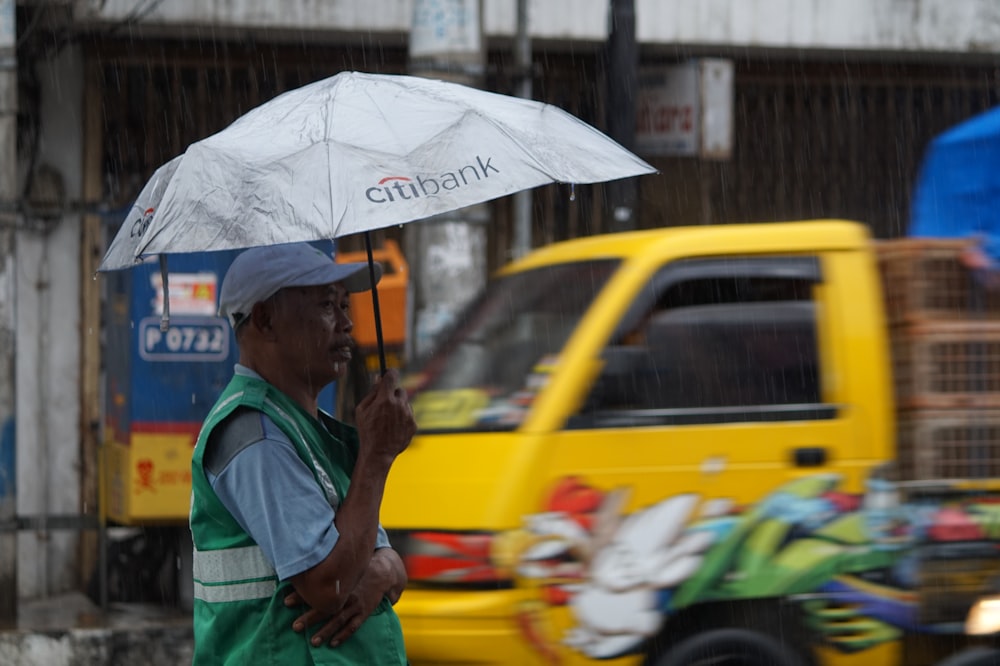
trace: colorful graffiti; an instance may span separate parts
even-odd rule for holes
[[[845,652],[856,652],[896,638],[904,631],[937,631],[937,627],[921,624],[918,593],[921,546],[996,540],[1000,525],[1000,503],[989,497],[901,502],[895,485],[873,478],[862,495],[841,492],[839,475],[819,475],[792,481],[752,506],[741,508],[729,500],[680,493],[626,515],[629,489],[599,490],[574,477],[562,480],[550,493],[541,512],[525,517],[524,526],[510,542],[522,544],[516,558],[516,574],[526,585],[538,588],[541,605],[569,607],[573,624],[556,642],[593,658],[611,658],[639,650],[647,639],[657,634],[670,614],[694,604],[716,600],[784,597],[799,601],[805,622],[821,642]],[[520,620],[523,635],[552,663],[558,648],[537,625],[541,616],[537,603],[526,606]]]

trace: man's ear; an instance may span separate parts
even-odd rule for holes
[[[247,325],[251,326],[262,336],[266,339],[272,339],[274,334],[273,324],[275,313],[272,299],[268,299],[267,301],[255,303],[251,311],[250,317]]]

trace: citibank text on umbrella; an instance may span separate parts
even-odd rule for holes
[[[500,170],[491,164],[492,157],[488,157],[485,162],[477,155],[475,164],[463,166],[456,172],[446,172],[435,178],[431,177],[425,178],[418,176],[414,179],[402,176],[391,176],[380,179],[377,186],[366,189],[366,197],[372,202],[378,204],[394,202],[398,199],[407,200],[436,195],[443,190],[454,190],[470,184],[472,175],[476,176],[474,183],[490,177],[490,171],[499,174]]]
[[[150,223],[151,223],[154,210],[153,208],[147,208],[139,218],[134,221],[130,233],[131,237],[139,237],[144,234]]]

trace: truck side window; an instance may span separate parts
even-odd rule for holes
[[[647,302],[635,304],[604,352],[605,367],[583,409],[599,426],[602,414],[613,416],[614,424],[734,422],[749,420],[787,420],[799,418],[820,418],[821,403],[817,333],[817,306],[811,294],[818,278],[818,262],[789,264],[816,270],[782,270],[784,258],[758,260],[687,262],[683,270],[663,271],[658,280],[642,293]]]

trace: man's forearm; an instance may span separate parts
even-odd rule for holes
[[[340,536],[331,554],[334,564],[347,574],[345,578],[353,574],[351,586],[355,585],[368,566],[368,561],[375,549],[380,509],[391,461],[367,455],[363,449],[351,478],[351,485],[334,518],[334,523]]]
[[[293,621],[292,629],[298,633],[315,624],[323,624],[314,634],[312,640],[314,645],[327,644],[333,645],[344,642],[366,620],[384,598],[395,604],[400,597],[407,581],[405,568],[399,555],[391,547],[382,547],[373,552],[357,586],[347,596],[347,603],[335,614],[311,607]],[[303,595],[296,592],[288,596],[285,600],[287,606],[296,606],[303,602]]]
[[[293,584],[312,607],[334,613],[345,603],[347,596],[358,584],[369,568],[376,540],[379,510],[391,461],[385,461],[366,456],[362,453],[355,468],[350,489],[337,511],[334,520],[339,536],[336,544],[324,560],[311,569],[292,579]]]
[[[378,381],[375,387],[355,408],[359,445],[358,457],[351,475],[351,486],[336,512],[334,523],[340,535],[334,547],[322,562],[292,581],[311,606],[331,612],[338,612],[346,602],[346,595],[353,591],[368,568],[374,549],[380,508],[388,474],[394,460],[408,445],[417,427],[404,390],[398,386],[398,372],[390,369]]]

